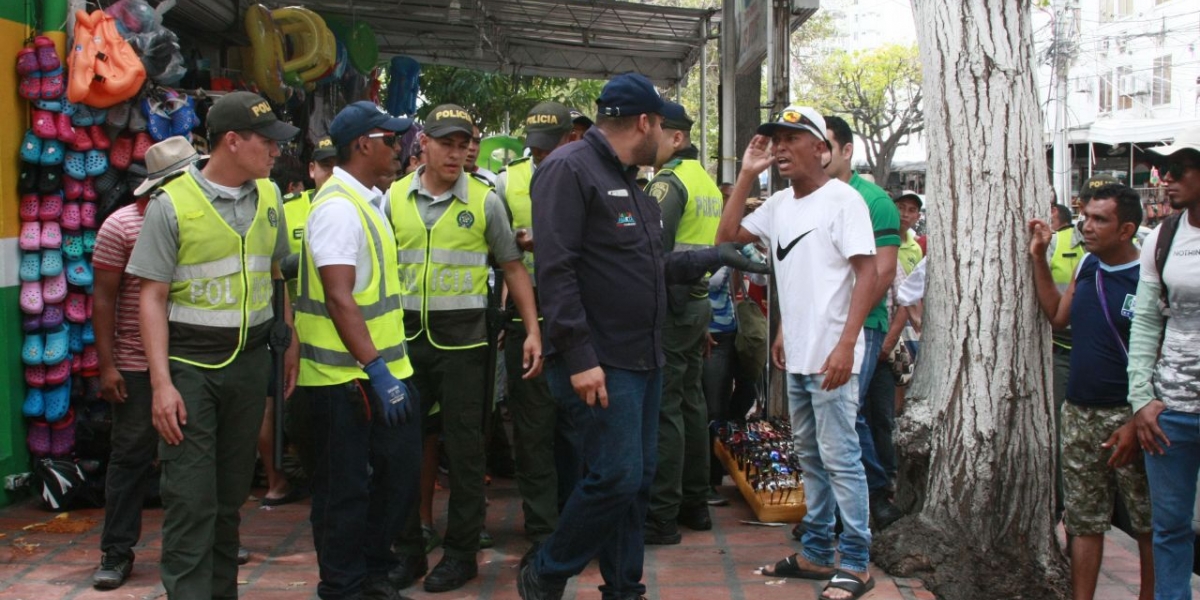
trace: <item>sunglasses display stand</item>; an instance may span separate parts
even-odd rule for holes
[[[774,418],[761,420],[752,420],[742,424],[732,421],[714,422],[712,426],[715,433],[714,453],[728,472],[760,522],[800,522],[806,513],[803,479],[793,447],[790,424],[786,419]]]

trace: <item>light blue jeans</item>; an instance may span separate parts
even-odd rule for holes
[[[1170,442],[1170,446],[1159,443],[1166,452],[1161,455],[1145,453],[1145,465],[1151,496],[1155,582],[1155,600],[1192,600],[1191,585],[1195,535],[1192,528],[1192,519],[1197,487],[1197,477],[1200,472],[1200,415],[1166,409],[1158,416],[1158,424]]]
[[[846,384],[832,391],[821,390],[824,375],[787,374],[787,389],[794,443],[804,474],[804,487],[807,511],[804,521],[806,531],[802,539],[804,558],[817,565],[835,566],[834,532],[835,510],[840,510],[843,528],[836,550],[841,553],[841,568],[857,572],[867,572],[871,539],[869,527],[869,501],[868,490],[855,423],[858,413],[858,376],[852,376]]]

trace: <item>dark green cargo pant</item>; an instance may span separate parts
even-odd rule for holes
[[[657,469],[651,491],[649,513],[654,519],[675,521],[681,506],[693,506],[705,503],[708,490],[709,464],[707,407],[702,384],[704,346],[712,309],[707,298],[689,300],[680,312],[668,311],[662,339],[666,363],[663,373],[663,390],[658,432],[658,456]]]
[[[485,510],[484,480],[485,476],[484,432],[485,414],[485,371],[489,371],[488,377],[494,377],[494,371],[486,367],[487,347],[458,350],[442,350],[434,347],[424,333],[407,344],[414,371],[411,380],[421,397],[423,415],[436,403],[440,403],[440,419],[445,451],[450,473],[450,493],[447,511],[447,529],[444,538],[445,556],[473,561],[479,549],[479,536],[484,524]],[[417,557],[425,553],[417,507],[413,506],[397,545],[398,554]],[[486,410],[491,411],[493,402],[486,398]]]
[[[188,421],[182,426],[183,442],[173,446],[159,441],[159,456],[161,463],[161,492],[164,508],[161,575],[168,597],[174,600],[203,600],[237,598],[239,509],[250,492],[255,463],[256,443],[263,416],[263,405],[271,361],[268,349],[264,347],[243,351],[231,364],[218,369],[208,369],[171,361],[171,380],[183,399]]]
[[[543,374],[528,380],[521,378],[525,371],[523,364],[523,345],[526,339],[525,329],[519,322],[506,328],[505,355],[509,394],[507,399],[512,420],[516,463],[516,481],[521,496],[526,535],[533,541],[543,541],[557,526],[559,498],[558,479],[556,467],[557,404],[550,392]]]

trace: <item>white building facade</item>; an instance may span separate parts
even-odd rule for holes
[[[1094,173],[1106,172],[1137,188],[1151,185],[1151,168],[1144,149],[1169,141],[1182,130],[1200,126],[1200,0],[1057,0],[1034,20],[1035,41],[1042,63],[1037,77],[1043,105],[1047,148],[1052,148],[1055,136],[1065,134],[1070,161],[1064,164],[1051,160],[1052,178],[1055,163],[1070,169],[1071,196],[1075,195],[1081,183]],[[1061,92],[1057,86],[1064,61],[1066,65],[1066,85]],[[1065,96],[1065,105],[1057,99]]]

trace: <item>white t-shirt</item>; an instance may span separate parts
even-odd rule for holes
[[[742,221],[742,226],[762,239],[772,256],[778,281],[787,369],[789,373],[811,375],[817,374],[840,338],[847,322],[855,276],[848,259],[853,256],[875,254],[875,239],[869,212],[859,193],[842,181],[832,178],[828,183],[807,196],[796,198],[791,187],[775,193],[759,208]],[[859,372],[864,350],[864,338],[860,331],[855,349],[854,374]]]
[[[1156,227],[1146,239],[1142,249],[1140,279],[1153,282],[1165,281],[1170,305],[1170,315],[1167,319],[1161,349],[1161,357],[1156,363],[1154,381],[1156,394],[1172,410],[1193,413],[1200,413],[1200,361],[1196,358],[1200,345],[1200,229],[1192,226],[1185,215],[1179,223],[1161,279],[1155,264],[1154,255],[1161,227]]]
[[[355,284],[352,292],[357,293],[365,289],[372,275],[372,263],[367,242],[358,211],[350,199],[334,197],[325,200],[311,211],[306,225],[305,240],[317,268],[333,265],[355,265]],[[382,208],[383,194],[376,188],[366,188],[351,175],[339,167],[333,169],[333,178],[326,185],[341,183],[357,192],[376,210],[386,224],[387,220]],[[392,230],[386,226],[380,235],[392,235]]]

